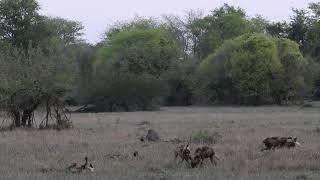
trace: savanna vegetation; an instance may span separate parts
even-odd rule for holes
[[[319,118],[320,78],[320,3],[310,3],[308,9],[293,9],[289,21],[274,22],[259,16],[249,17],[243,9],[225,4],[221,7],[214,8],[208,15],[198,11],[189,11],[183,16],[165,15],[160,18],[136,18],[129,21],[116,23],[108,28],[100,42],[91,44],[82,39],[83,25],[79,22],[56,17],[43,16],[39,12],[41,8],[36,0],[0,0],[0,179],[289,179],[319,179],[320,160],[319,148],[320,125]],[[174,161],[173,152],[177,144],[190,144],[192,154],[197,146],[205,144],[212,146],[220,160],[215,168],[205,163],[204,168],[190,169],[188,165]],[[260,152],[261,140],[267,136],[296,136],[303,146],[298,149],[278,149],[272,152]],[[87,155],[95,168],[95,173],[66,173],[65,168],[75,159],[82,159]],[[146,133],[152,129],[159,134],[158,142],[148,143]],[[37,129],[55,129],[60,131],[39,131]],[[169,106],[192,106],[188,107],[173,107]],[[132,157],[133,152],[138,153]]]
[[[33,126],[33,113],[40,107],[46,111],[44,120],[40,123],[41,127],[62,126],[72,126],[65,114],[65,105],[85,105],[80,111],[87,112],[151,110],[163,105],[171,106],[175,105],[214,104],[235,104],[242,105],[285,104],[300,103],[305,99],[319,99],[320,68],[319,51],[320,43],[319,30],[319,3],[311,3],[308,9],[293,9],[291,19],[286,22],[271,22],[260,16],[248,17],[243,9],[225,4],[206,15],[191,10],[185,17],[173,16],[165,16],[161,19],[145,18],[136,18],[132,21],[116,23],[105,32],[105,37],[95,45],[88,44],[81,39],[82,24],[57,17],[49,17],[38,14],[40,8],[36,0],[2,0],[0,4],[1,83],[0,88],[1,105],[12,119],[12,126]]]

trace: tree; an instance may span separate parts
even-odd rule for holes
[[[320,2],[315,2],[317,3],[310,3],[308,7],[312,12],[313,13],[313,17],[314,19],[318,19],[319,21],[320,15]]]
[[[33,126],[33,114],[36,109],[42,105],[45,105],[47,114],[43,125],[49,126],[49,119],[55,120],[56,125],[60,128],[69,126],[69,119],[64,116],[64,111],[62,101],[61,101],[64,94],[70,87],[72,79],[72,70],[70,61],[71,59],[65,52],[65,47],[53,49],[47,54],[43,53],[40,48],[30,48],[26,51],[23,49],[16,48],[11,46],[6,46],[0,55],[0,76],[2,83],[0,84],[2,103],[13,120],[12,126],[16,127],[23,126]]]
[[[2,0],[0,3],[0,39],[7,42],[19,47],[27,48],[30,41],[34,35],[35,28],[40,16],[38,13],[39,7],[38,3],[34,0]]]
[[[281,65],[278,59],[277,54],[277,50],[276,45],[272,38],[259,34],[254,34],[250,36],[246,35],[241,37],[237,40],[239,40],[241,44],[241,48],[237,50],[231,58],[231,77],[233,82],[240,101],[240,103],[252,104],[259,105],[263,99],[268,96],[271,91],[271,84],[273,76],[278,73],[281,69]]]
[[[250,19],[251,28],[253,32],[266,34],[268,32],[268,28],[270,24],[269,21],[264,18],[260,15],[258,15]]]
[[[240,46],[239,41],[232,40],[228,40],[213,53],[211,54],[205,59],[201,62],[197,68],[195,75],[195,81],[194,88],[195,94],[199,103],[203,103],[207,104],[219,102],[228,103],[236,103],[236,94],[233,93],[233,85],[231,76],[230,72],[231,64],[231,58],[236,51]]]
[[[267,26],[267,30],[268,34],[269,34],[274,37],[279,38],[284,38],[288,37],[288,24],[285,22],[277,22],[275,23],[271,23],[268,25]]]
[[[107,102],[98,105],[107,111],[122,110],[134,110],[145,109],[153,103],[155,99],[163,98],[164,89],[158,87],[165,87],[165,83],[161,78],[162,75],[175,67],[178,61],[180,51],[178,46],[167,29],[157,25],[153,22],[149,25],[145,23],[147,21],[143,20],[140,22],[133,22],[117,28],[116,32],[113,27],[102,46],[98,49],[97,58],[94,63],[94,81],[98,83],[95,89],[101,93],[96,93],[94,99],[100,99],[99,102]],[[122,88],[126,81],[128,88],[119,90],[120,84]],[[137,99],[131,98],[126,98],[134,95],[131,94],[136,94]],[[148,92],[151,95],[144,97],[138,94],[143,94],[147,95]],[[109,101],[112,94],[114,101]],[[134,80],[139,78],[141,82]],[[147,92],[148,87],[150,91]]]
[[[92,91],[93,79],[93,63],[94,63],[97,46],[93,46],[89,44],[81,43],[76,45],[75,44],[74,50],[76,51],[75,54],[75,64],[77,72],[75,79],[75,86],[74,86],[72,94],[69,95],[68,103],[73,104],[79,104],[77,103],[84,104],[90,101],[90,97],[93,90]]]
[[[310,26],[309,27],[307,32],[306,33],[305,51],[307,55],[309,55],[314,58],[316,62],[320,63],[320,37],[319,33],[320,29],[320,20],[314,20]]]
[[[69,45],[74,44],[81,43],[82,41],[81,37],[83,28],[84,28],[82,24],[78,22],[74,21],[66,20],[61,18],[55,17],[56,18],[42,16],[39,20],[38,24],[35,28],[35,35],[31,40],[38,42],[38,45],[45,46],[50,46],[55,45],[61,43]]]
[[[197,75],[197,82],[196,86],[200,87],[198,94],[205,98],[207,102],[215,102],[219,101],[231,103],[260,105],[265,100],[271,97],[271,94],[273,78],[278,76],[282,67],[278,57],[276,44],[272,38],[262,34],[245,34],[233,40],[227,41],[211,55],[200,64]]]
[[[193,58],[196,54],[197,50],[195,49],[197,48],[198,36],[199,34],[197,33],[198,29],[194,26],[194,22],[201,19],[203,15],[201,11],[189,11],[184,17],[174,16],[173,15],[169,16],[163,16],[164,22],[164,24],[173,35],[173,36],[178,43],[182,50],[181,54],[184,59]]]
[[[308,31],[308,18],[307,13],[305,10],[293,9],[294,14],[291,18],[291,22],[289,23],[288,34],[288,38],[298,43],[303,48],[305,41],[306,32]]]
[[[0,2],[0,61],[1,71],[0,97],[2,98],[1,105],[6,108],[13,121],[12,126],[33,126],[32,116],[35,110],[41,106],[45,106],[47,114],[44,123],[40,124],[48,127],[50,119],[56,121],[56,125],[60,127],[67,127],[70,125],[69,120],[65,115],[63,97],[70,88],[71,83],[74,78],[73,68],[74,50],[72,45],[80,41],[80,31],[83,27],[80,23],[66,20],[59,18],[52,18],[40,16],[38,12],[40,8],[38,4],[35,0],[4,0]]]
[[[277,77],[281,79],[274,79],[273,88],[273,97],[280,106],[282,103],[282,99],[288,100],[289,98],[293,98],[298,96],[305,88],[306,84],[304,78],[306,66],[307,64],[300,51],[298,44],[293,41],[284,38],[276,39],[276,41],[278,52],[279,59],[282,65],[282,73]]]
[[[214,10],[211,15],[209,15],[201,19],[194,21],[193,27],[196,31],[194,32],[197,37],[199,42],[197,42],[198,55],[199,59],[205,58],[217,48],[226,40],[237,37],[250,31],[250,23],[246,18],[246,14],[242,9],[231,6],[226,4],[221,7]]]
[[[105,44],[98,51],[97,59],[95,63],[96,70],[101,67],[105,70],[106,66],[109,66],[109,68],[137,74],[145,73],[157,76],[159,76],[164,72],[169,70],[175,63],[178,59],[179,52],[178,47],[175,41],[171,39],[170,34],[164,29],[160,27],[158,28],[139,28],[134,27],[127,30],[125,29],[113,35],[105,41]]]
[[[49,46],[59,46],[59,43],[72,44],[76,43],[80,41],[81,31],[83,27],[79,22],[71,21],[60,18],[53,18],[39,15],[40,8],[36,0],[4,0],[0,2],[0,40],[4,42],[9,43],[17,47],[21,47],[25,49],[29,48],[30,45],[37,47],[41,46],[43,48],[49,49]]]

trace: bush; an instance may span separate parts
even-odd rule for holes
[[[281,39],[276,39],[276,41],[278,52],[279,61],[281,62],[282,67],[280,76],[278,76],[278,79],[274,80],[272,87],[272,95],[276,103],[280,105],[283,103],[281,99],[287,99],[293,97],[297,98],[306,87],[305,79],[304,79],[307,62],[303,57],[299,49],[298,44],[293,41],[283,38],[279,38]]]
[[[135,74],[147,73],[155,76],[159,76],[174,66],[178,59],[180,53],[177,45],[175,41],[171,39],[170,33],[166,31],[166,29],[159,27],[131,27],[133,28],[124,29],[114,34],[108,39],[106,39],[103,45],[98,49],[97,58],[94,64],[96,70],[103,65],[104,71],[106,67],[124,72],[129,72]]]
[[[195,76],[195,85],[194,83],[195,94],[199,103],[209,104],[214,103],[221,101],[225,103],[232,103],[235,98],[235,94],[232,93],[233,90],[232,85],[232,80],[230,74],[230,70],[231,66],[230,61],[231,57],[236,50],[239,46],[239,43],[235,41],[226,41],[223,45],[207,58],[202,61],[196,71]]]
[[[292,97],[296,97],[305,89],[304,71],[306,63],[302,56],[296,43],[287,39],[274,39],[266,35],[253,33],[241,36],[233,40],[227,41],[218,49],[200,64],[196,72],[195,91],[196,95],[201,103],[215,103],[220,102],[253,105],[259,105],[263,103],[275,102],[280,104],[283,98],[287,99]]]
[[[185,60],[181,61],[175,69],[163,75],[162,77],[168,84],[168,94],[165,99],[165,105],[170,106],[186,106],[191,105],[195,103],[195,99],[193,85],[194,74],[194,70],[196,66],[196,62],[190,59],[191,60]]]
[[[147,110],[151,110],[156,108],[162,101],[163,97],[167,94],[167,90],[166,83],[160,79],[148,74],[137,75],[129,73],[117,73],[113,72],[106,78],[98,82],[94,87],[95,90],[94,95],[94,102],[95,106],[94,111],[98,112],[107,111],[128,111]]]
[[[45,106],[46,115],[43,122],[43,126],[48,126],[50,123],[58,125],[61,129],[71,127],[67,124],[71,123],[68,117],[65,116],[65,112],[63,100],[64,95],[68,92],[73,81],[73,69],[72,67],[73,57],[65,52],[66,47],[62,46],[58,48],[54,48],[46,54],[42,52],[40,48],[30,48],[26,51],[22,49],[13,47],[8,45],[0,54],[0,77],[1,81],[0,86],[0,100],[1,104],[9,114],[12,121],[12,125],[16,127],[23,126],[32,126],[35,124],[34,113],[40,106]]]
[[[97,111],[124,111],[147,110],[153,109],[160,104],[167,93],[167,84],[163,79],[163,75],[169,72],[170,70],[175,69],[180,52],[176,42],[171,38],[171,34],[164,28],[151,21],[142,19],[128,24],[123,24],[119,27],[115,27],[108,33],[109,35],[98,50],[97,57],[93,64],[93,81],[97,83],[94,86],[95,91],[93,95],[94,102]]]

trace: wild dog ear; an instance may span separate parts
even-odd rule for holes
[[[297,137],[295,137],[294,140],[295,143],[297,141]]]
[[[94,168],[92,164],[90,162],[90,164],[88,168],[92,173],[94,170]]]
[[[188,143],[185,148],[186,150],[190,150],[189,143]]]

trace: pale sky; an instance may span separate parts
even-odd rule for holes
[[[189,10],[201,10],[206,14],[212,10],[226,3],[240,7],[246,10],[246,11],[249,16],[253,16],[259,14],[268,19],[274,21],[278,21],[287,20],[292,13],[290,8],[306,8],[310,2],[317,2],[317,0],[38,0],[41,7],[41,14],[51,16],[57,16],[71,20],[79,21],[85,26],[84,33],[84,37],[88,42],[95,43],[99,41],[107,27],[118,21],[129,20],[136,16],[155,17],[160,17],[161,15],[168,14],[182,15]]]

